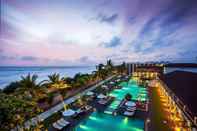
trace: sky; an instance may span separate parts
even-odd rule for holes
[[[115,63],[119,63],[123,61],[130,62],[164,61],[179,62],[197,62],[197,0],[1,0],[0,47],[0,66],[53,66],[90,65],[94,65],[110,59]]]

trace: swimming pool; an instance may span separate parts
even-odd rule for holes
[[[116,97],[116,99],[122,100],[128,92],[129,93],[132,95],[132,100],[137,101],[146,101],[147,99],[147,92],[146,88],[140,87],[142,86],[137,85],[137,82],[136,81],[131,79],[132,80],[130,80],[127,82],[121,82],[119,85],[123,87],[120,89],[116,89],[112,91],[109,95],[112,96]]]
[[[111,115],[113,111],[114,110],[115,110],[121,101],[125,96],[128,92],[129,93],[132,95],[132,100],[134,100],[145,101],[147,98],[147,93],[146,88],[141,88],[140,89],[135,80],[131,80],[127,82],[121,82],[120,85],[123,88],[114,90],[108,95],[115,97],[115,99],[108,107],[105,111],[104,113],[99,112],[95,112],[91,114],[88,118],[79,124],[75,129],[75,131],[111,131],[109,130],[118,131],[143,131],[144,129],[144,120],[140,119],[136,119],[132,118],[132,119],[127,117],[118,115],[116,116]],[[139,97],[140,95],[140,99]]]
[[[121,116],[115,116],[103,113],[95,112],[90,115],[89,118],[80,123],[75,129],[74,131],[143,131],[144,129],[143,130],[144,125],[144,121],[139,119],[131,119],[127,117]]]
[[[104,112],[108,114],[112,114],[114,110],[115,110],[127,93],[130,93],[132,96],[132,100],[137,101],[146,101],[147,97],[147,92],[146,88],[141,87],[138,85],[137,85],[136,81],[131,79],[130,81],[126,82],[121,82],[119,85],[123,87],[120,89],[115,89],[108,95],[115,97],[115,99],[108,107]]]

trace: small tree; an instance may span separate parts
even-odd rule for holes
[[[20,82],[16,81],[17,82],[12,82],[7,86],[3,89],[3,92],[7,94],[13,93],[16,89],[20,87]]]
[[[125,96],[125,99],[129,101],[131,101],[132,97],[133,96],[129,93],[128,92]]]

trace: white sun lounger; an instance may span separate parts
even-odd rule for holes
[[[54,124],[53,122],[53,127],[56,129],[60,130],[63,129],[64,126],[62,126],[58,124],[55,122]]]
[[[62,118],[62,119],[59,120],[66,124],[70,124],[71,123],[67,121]]]
[[[126,110],[129,111],[135,111],[136,109],[136,107],[127,107]]]
[[[126,111],[125,110],[124,115],[129,116],[133,116],[134,114],[134,112],[130,112]]]
[[[58,120],[57,123],[58,124],[64,127],[68,125],[70,123],[66,121],[62,118],[63,119]]]
[[[99,100],[98,103],[104,105],[109,101],[107,100]]]
[[[54,123],[53,122],[53,127],[59,130],[63,129],[63,128],[69,124],[70,124],[70,123],[62,118],[61,119]]]

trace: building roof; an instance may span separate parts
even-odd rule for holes
[[[183,103],[187,105],[187,106],[191,111],[193,115],[197,116],[197,82],[197,73],[188,72],[182,71],[176,71],[169,73],[164,76],[164,80],[167,85],[178,97]]]

